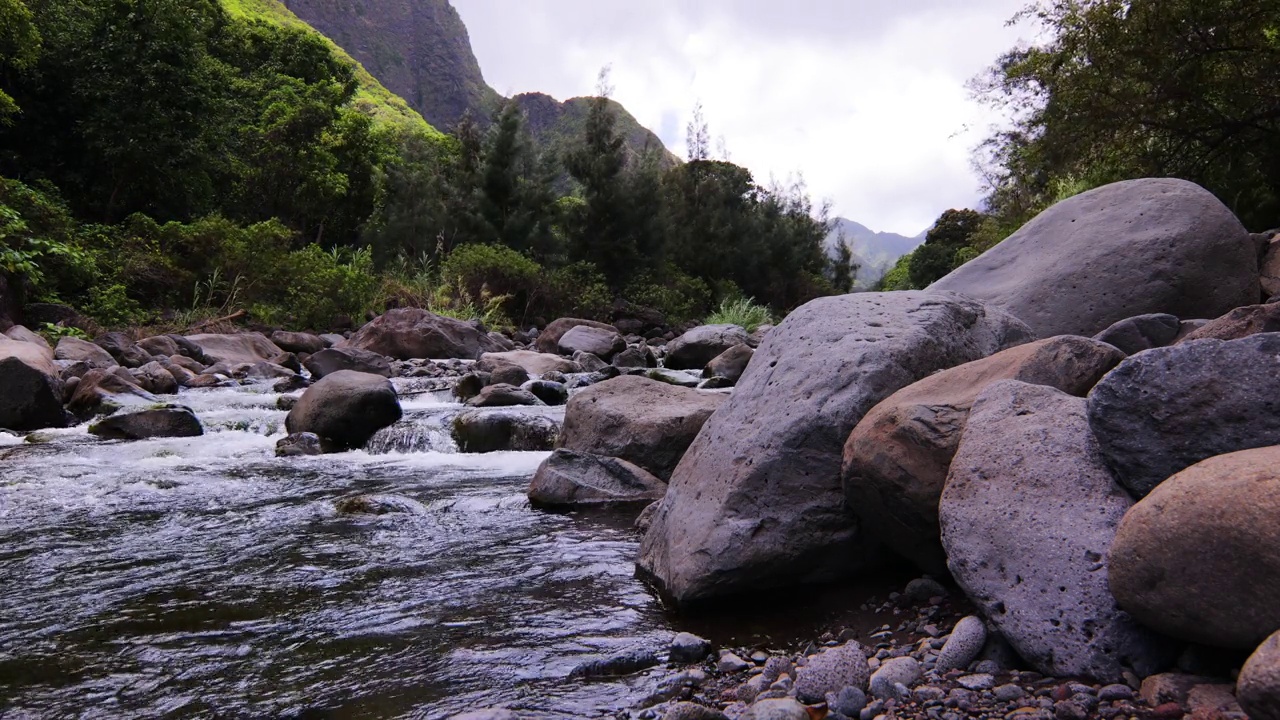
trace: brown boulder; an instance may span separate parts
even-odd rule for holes
[[[66,425],[62,404],[63,387],[58,371],[47,348],[33,343],[0,337],[0,428],[25,431]]]
[[[121,367],[124,377],[111,371],[99,369],[93,369],[83,376],[67,405],[67,409],[79,416],[89,415],[102,411],[112,411],[123,406],[159,403],[158,398],[142,388]]]
[[[664,480],[668,478],[708,418],[725,400],[725,395],[678,387],[639,376],[623,376],[596,384],[573,395],[567,405],[560,446],[575,451],[625,459]]]
[[[1265,447],[1209,458],[1170,477],[1128,511],[1119,527],[1110,555],[1110,586],[1121,607],[1148,626],[1178,638],[1211,646],[1252,649],[1280,627],[1280,509],[1280,447]]]
[[[1205,339],[1234,340],[1261,333],[1280,332],[1280,304],[1264,304],[1237,308],[1222,317],[1210,321],[1182,338],[1179,343]]]
[[[555,354],[559,352],[559,342],[563,335],[574,327],[585,326],[614,332],[618,332],[617,328],[608,324],[589,320],[574,318],[560,318],[549,324],[539,335],[536,342],[536,346],[539,352]]]
[[[261,361],[270,361],[284,352],[259,332],[232,334],[200,334],[186,336],[186,340],[198,347],[203,354],[212,362],[224,362],[231,365],[244,364],[251,365]]]
[[[983,390],[998,380],[1015,380],[1052,387],[1081,398],[1109,371],[1124,359],[1124,354],[1111,345],[1079,336],[1060,336],[1008,349],[986,358],[936,373],[899,391],[877,405],[857,424],[843,448],[843,487],[849,506],[862,522],[867,532],[929,572],[944,573],[947,561],[939,539],[938,503],[973,402]]]
[[[367,350],[399,360],[420,359],[478,359],[483,353],[502,350],[487,334],[471,323],[445,317],[417,308],[402,308],[389,311],[363,326],[347,342],[347,346]]]
[[[1260,645],[1249,658],[1240,673],[1237,684],[1237,697],[1242,708],[1252,720],[1280,720],[1280,633],[1275,633]]]
[[[47,351],[49,356],[52,357],[53,350],[45,338],[21,325],[14,325],[4,331],[4,336],[13,340],[35,344]]]
[[[543,375],[550,372],[571,373],[581,372],[581,368],[571,360],[556,354],[530,351],[526,350],[515,350],[506,352],[492,352],[486,353],[479,358],[476,369],[490,372],[503,365],[515,365],[522,368],[531,375]]]
[[[94,368],[104,369],[116,366],[117,362],[106,350],[91,342],[78,338],[67,336],[59,340],[55,349],[54,357],[58,360],[82,361]]]

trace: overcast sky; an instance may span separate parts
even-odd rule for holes
[[[685,155],[685,127],[697,102],[701,101],[713,140],[722,135],[731,160],[752,170],[759,182],[801,172],[815,200],[831,199],[835,212],[877,230],[916,235],[948,208],[975,206],[981,183],[970,167],[971,152],[997,118],[970,98],[965,83],[1030,32],[1005,25],[1026,0],[452,0],[470,31],[472,44],[487,82],[505,96],[537,90],[561,99],[593,93],[600,68],[610,64],[615,97],[680,156]]]

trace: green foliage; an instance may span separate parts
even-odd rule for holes
[[[978,252],[972,246],[974,238],[984,223],[984,217],[974,210],[948,210],[937,220],[926,236],[925,242],[912,253],[907,265],[911,286],[918,288],[924,288],[946,275],[964,262],[977,256]]]
[[[705,319],[705,324],[731,324],[740,326],[752,333],[762,325],[773,324],[775,320],[769,308],[756,304],[752,298],[723,299],[717,310]]]
[[[321,328],[332,327],[339,316],[360,319],[366,310],[371,309],[379,288],[379,282],[374,272],[371,252],[367,248],[356,250],[339,249],[327,250],[312,244],[288,254],[284,267],[288,278],[284,300],[289,325],[296,327]]]
[[[603,274],[590,263],[578,262],[552,270],[547,277],[544,292],[535,310],[544,318],[567,316],[599,320],[605,320],[612,304],[613,295]]]
[[[1039,24],[1043,43],[1006,52],[975,87],[981,96],[1014,118],[1014,126],[991,137],[984,146],[984,162],[992,179],[988,204],[1002,232],[1014,228],[1054,201],[1109,182],[1139,177],[1170,176],[1192,180],[1211,190],[1253,228],[1273,227],[1280,212],[1280,53],[1280,4],[1247,0],[1048,0],[1030,5],[1020,15]]]
[[[89,336],[81,329],[77,327],[51,323],[43,323],[36,331],[54,344],[63,337],[73,337],[79,339],[89,340]]]
[[[42,39],[33,21],[32,13],[23,0],[0,0],[0,78],[9,73],[23,73],[29,70],[36,62],[39,56]],[[0,125],[6,125],[12,122],[11,117],[21,111],[13,98],[0,88]]]
[[[540,265],[512,249],[500,245],[468,244],[456,248],[449,254],[441,268],[441,279],[463,302],[487,307],[494,298],[501,298],[497,303],[508,319],[523,320],[528,308],[538,291],[543,271]]]
[[[896,291],[920,289],[911,281],[910,267],[915,255],[914,251],[901,256],[892,268],[885,273],[877,283],[874,289],[878,291]]]
[[[668,266],[665,277],[660,279],[651,274],[642,275],[625,289],[624,296],[633,303],[658,310],[665,316],[668,322],[680,322],[697,319],[705,315],[713,302],[711,287],[703,280],[683,273],[674,267]]]

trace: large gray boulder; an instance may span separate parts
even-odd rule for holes
[[[1242,668],[1237,683],[1236,696],[1241,707],[1251,720],[1280,720],[1280,631],[1267,639],[1254,651]]]
[[[119,365],[116,361],[106,350],[91,342],[78,338],[67,336],[59,339],[54,354],[54,359],[75,362],[86,362],[91,368],[105,369]]]
[[[0,428],[23,431],[65,426],[66,422],[62,404],[63,386],[59,371],[48,349],[37,344],[0,337]]]
[[[1280,491],[1280,447],[1258,448],[1210,458],[1190,467],[1164,481],[1127,513],[1111,546],[1110,587],[1121,606],[1145,624],[1173,636],[1211,646],[1252,649],[1280,627]]]
[[[342,370],[326,376],[307,389],[286,417],[286,428],[289,434],[311,432],[319,437],[325,450],[330,452],[362,448],[377,431],[398,421],[402,414],[396,391],[388,379],[381,376],[347,370]]]
[[[1150,674],[1177,656],[1173,646],[1142,627],[1117,606],[1107,586],[1108,553],[1118,525],[1133,502],[1112,479],[1086,421],[1085,401],[1045,386],[1006,380],[990,385],[975,401],[943,491],[939,511],[942,539],[953,576],[971,600],[1027,662],[1046,675],[1086,677],[1104,683],[1120,682],[1124,667],[1134,668],[1141,677]]]
[[[574,357],[577,353],[587,353],[595,356],[607,363],[616,355],[626,349],[626,341],[615,331],[585,326],[577,326],[567,331],[560,339],[558,343],[558,350],[563,355]]]
[[[538,351],[543,353],[554,354],[559,353],[559,342],[563,335],[573,328],[583,326],[590,327],[617,333],[618,329],[614,325],[578,318],[560,318],[550,323],[538,336],[535,344]]]
[[[401,360],[416,359],[476,359],[486,352],[502,351],[501,347],[476,325],[415,308],[392,309],[363,326],[346,341],[348,346],[375,352],[381,355]]]
[[[999,380],[1015,380],[1052,387],[1082,398],[1105,374],[1125,358],[1123,353],[1110,345],[1078,336],[1060,336],[1015,347],[976,361],[936,373],[897,392],[873,408],[857,425],[844,445],[843,464],[844,491],[849,506],[867,532],[927,572],[938,574],[946,571],[946,560],[939,538],[937,506],[972,403],[985,388]]]
[[[1092,336],[1120,320],[1141,314],[1165,313],[1184,318],[1217,317],[1238,306],[1255,304],[1260,295],[1257,247],[1237,218],[1213,194],[1190,182],[1173,179],[1140,179],[1104,186],[1063,201],[1049,208],[1000,244],[931,285],[930,290],[959,292],[1004,309],[1026,322],[1041,337],[1066,334]]]
[[[534,506],[555,508],[628,503],[647,504],[662,497],[666,490],[666,483],[648,472],[622,459],[558,449],[540,465],[530,484],[528,496]]]
[[[22,325],[14,325],[4,331],[3,336],[16,341],[32,343],[39,346],[46,351],[51,358],[53,355],[53,349],[45,338]]]
[[[1147,351],[1126,359],[1094,388],[1089,397],[1089,421],[1108,463],[1120,483],[1136,498],[1141,498],[1167,478],[1205,458],[1251,448],[1280,444],[1280,333],[1266,333],[1231,341],[1199,340]]]
[[[1004,312],[987,308],[977,301],[946,293],[898,292],[856,294],[815,300],[794,311],[760,346],[735,391],[708,421],[671,478],[670,486],[641,545],[638,569],[681,603],[756,589],[843,578],[863,567],[875,540],[864,539],[846,506],[841,481],[841,450],[851,430],[870,409],[892,393],[936,371],[978,359],[1033,339],[1026,325]]]
[[[665,366],[672,369],[701,370],[718,356],[738,345],[749,344],[750,335],[740,326],[727,324],[699,326],[688,331],[668,344],[666,349]]]
[[[573,395],[567,404],[560,446],[575,451],[622,458],[663,479],[668,478],[709,417],[725,400],[725,395],[682,388],[638,376],[622,376],[596,384]]]
[[[745,344],[740,344],[729,349],[712,359],[704,368],[702,374],[704,378],[719,377],[735,384],[745,371],[755,352],[753,348]]]
[[[251,365],[261,361],[269,361],[283,354],[283,350],[277,346],[259,332],[230,334],[198,334],[185,336],[186,340],[197,347],[210,362],[223,362],[229,365],[246,364]]]

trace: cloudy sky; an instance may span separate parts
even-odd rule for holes
[[[877,230],[916,235],[947,208],[975,206],[981,185],[970,164],[971,151],[998,118],[970,98],[965,83],[1030,32],[1028,27],[1010,28],[1005,23],[1026,0],[452,0],[469,29],[472,43],[487,82],[504,95],[540,90],[561,99],[593,93],[600,68],[610,66],[614,96],[679,155],[685,154],[684,131],[696,103],[701,102],[713,139],[722,136],[731,161],[750,168],[760,181],[802,173],[815,200],[831,199],[835,212]]]

